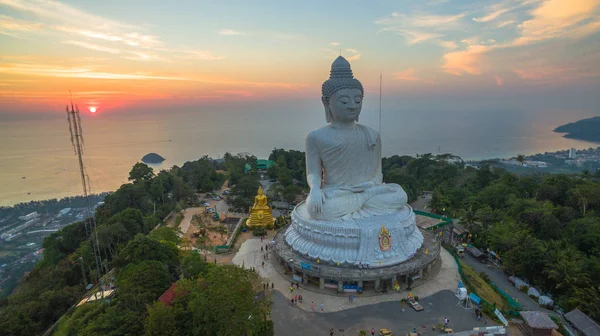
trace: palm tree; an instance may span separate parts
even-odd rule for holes
[[[580,174],[580,179],[583,180],[587,180],[591,178],[592,176],[592,175],[589,169],[585,168]]]
[[[548,260],[553,261],[546,265],[543,272],[555,285],[556,289],[562,292],[567,291],[578,286],[584,286],[589,284],[589,276],[584,271],[584,258],[582,254],[567,242],[563,241],[550,241],[546,243],[548,254]]]
[[[525,159],[524,155],[520,154],[518,156],[517,154],[516,161],[520,163],[522,167],[524,165]]]

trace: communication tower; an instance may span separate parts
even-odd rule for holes
[[[83,162],[83,150],[84,140],[82,132],[82,128],[79,109],[77,105],[74,106],[71,99],[70,108],[67,104],[66,109],[68,119],[70,135],[73,148],[75,154],[78,158],[79,170],[81,178],[83,190],[83,194],[85,201],[85,211],[84,224],[87,236],[90,240],[91,246],[94,253],[98,282],[100,286],[103,273],[102,262],[98,242],[98,238],[94,216],[93,217],[89,199],[89,176],[86,174]]]

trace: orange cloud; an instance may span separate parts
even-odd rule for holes
[[[457,49],[458,47],[457,43],[453,41],[439,41],[438,44],[444,48],[452,50],[453,49]]]
[[[74,45],[85,48],[98,51],[106,52],[114,54],[119,54],[121,51],[117,49],[107,47],[94,44],[86,42],[69,40],[67,41],[63,41],[63,43],[68,44]]]
[[[566,72],[568,70],[563,68],[551,66],[547,66],[543,67],[537,67],[526,69],[514,69],[513,72],[519,77],[523,79],[533,80],[537,80],[550,78],[554,78],[558,77]]]
[[[416,70],[412,68],[410,68],[403,71],[399,72],[393,74],[393,78],[397,80],[413,82],[420,82],[428,84],[433,84],[433,82],[429,80],[420,78],[416,76],[415,77],[416,71]]]
[[[539,41],[555,38],[569,37],[573,30],[586,26],[585,32],[591,33],[600,28],[600,18],[593,13],[600,3],[598,0],[572,0],[568,1],[558,0],[549,0],[544,2],[538,7],[529,12],[533,17],[519,25],[521,32],[521,36],[512,42],[513,45],[524,45]]]
[[[26,21],[19,20],[5,15],[0,15],[0,31],[36,31],[42,28],[44,26],[40,23],[34,23]]]
[[[441,67],[445,72],[456,75],[467,74],[478,75],[483,72],[484,64],[484,54],[492,49],[488,46],[478,45],[470,45],[466,50],[450,52],[443,56],[443,63]]]
[[[500,87],[501,86],[503,86],[503,79],[498,76],[495,75],[493,76],[496,82],[496,85]]]

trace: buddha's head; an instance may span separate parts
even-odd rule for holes
[[[354,78],[349,62],[340,55],[332,64],[331,69],[330,78],[322,84],[322,100],[325,110],[326,120],[328,123],[334,120],[345,123],[357,121],[361,110],[364,93],[363,87],[359,80]]]

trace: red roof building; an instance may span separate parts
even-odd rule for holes
[[[159,301],[168,306],[171,306],[175,298],[175,289],[177,288],[177,284],[173,283],[169,289],[158,298],[158,302]]]

